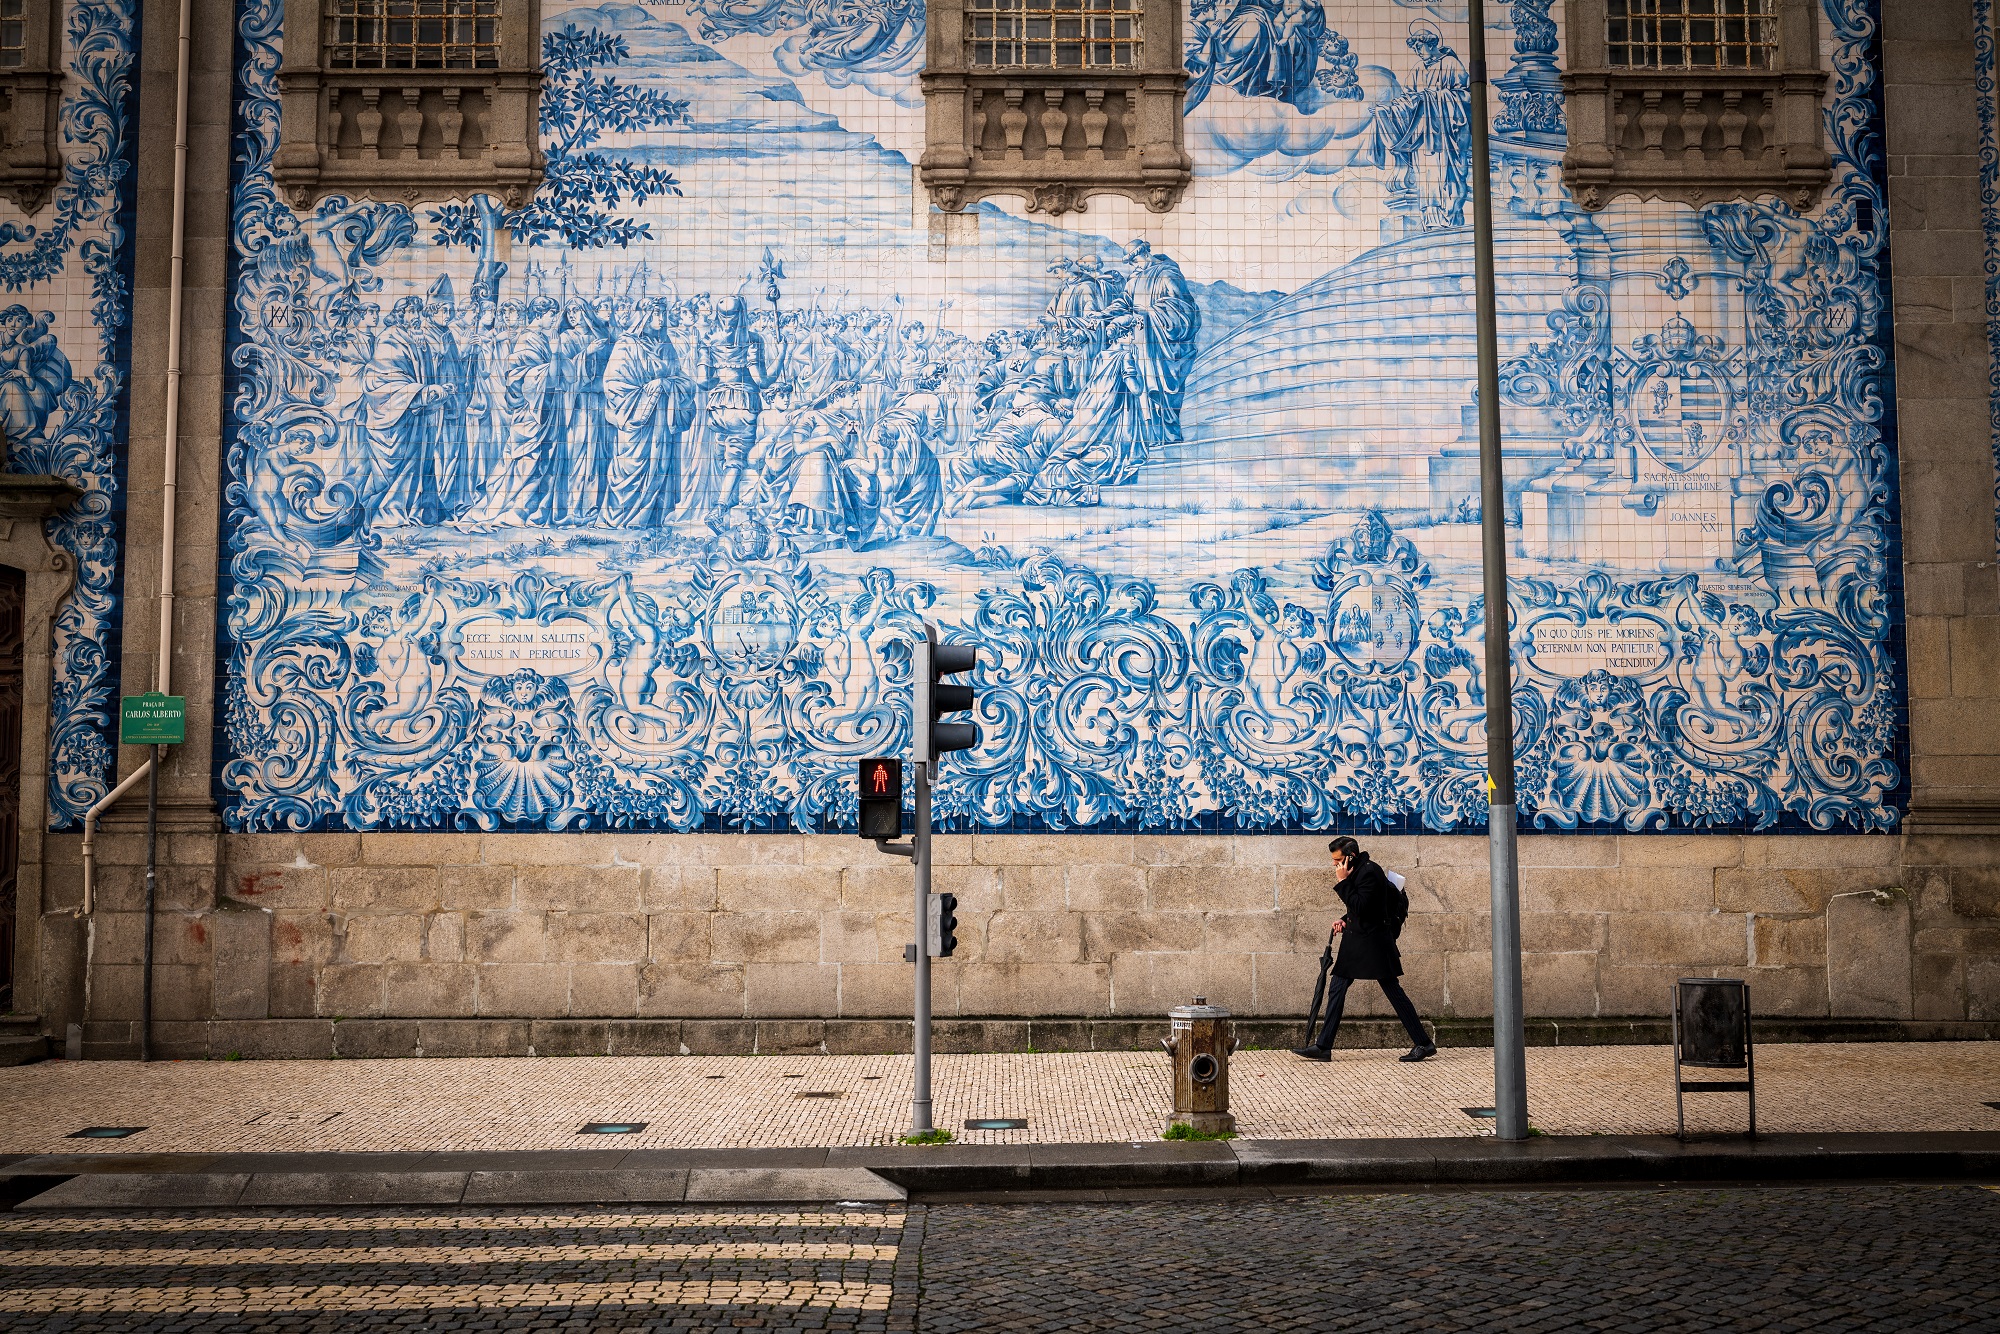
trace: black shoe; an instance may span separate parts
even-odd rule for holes
[[[1292,1049],[1294,1054],[1306,1060],[1322,1062],[1330,1062],[1330,1050],[1309,1046]]]
[[[1414,1047],[1407,1053],[1398,1058],[1400,1061],[1410,1063],[1419,1062],[1430,1058],[1436,1055],[1438,1049],[1433,1045],[1424,1045]]]

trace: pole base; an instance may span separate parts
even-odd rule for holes
[[[1175,1111],[1168,1119],[1168,1126],[1185,1125],[1197,1132],[1205,1134],[1236,1133],[1236,1122],[1234,1116],[1227,1112],[1193,1112]]]

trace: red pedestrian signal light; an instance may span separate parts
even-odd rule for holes
[[[859,833],[862,838],[873,840],[894,840],[902,835],[902,761],[898,758],[877,757],[860,760],[858,776],[859,810]]]

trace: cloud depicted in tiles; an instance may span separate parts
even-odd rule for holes
[[[1390,102],[1402,89],[1393,71],[1377,66],[1365,66],[1356,72],[1366,95],[1360,100],[1327,102],[1310,114],[1272,98],[1246,96],[1228,87],[1215,89],[1186,122],[1186,137],[1200,175],[1223,175],[1256,165],[1257,174],[1286,179],[1309,175],[1334,175],[1350,167],[1367,149],[1377,107]]]

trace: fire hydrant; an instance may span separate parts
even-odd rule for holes
[[[1170,1036],[1161,1040],[1173,1063],[1174,1109],[1168,1124],[1185,1124],[1199,1133],[1233,1133],[1236,1124],[1229,1111],[1228,1064],[1235,1042],[1229,1010],[1208,1004],[1205,996],[1195,996],[1193,1003],[1170,1010]]]

